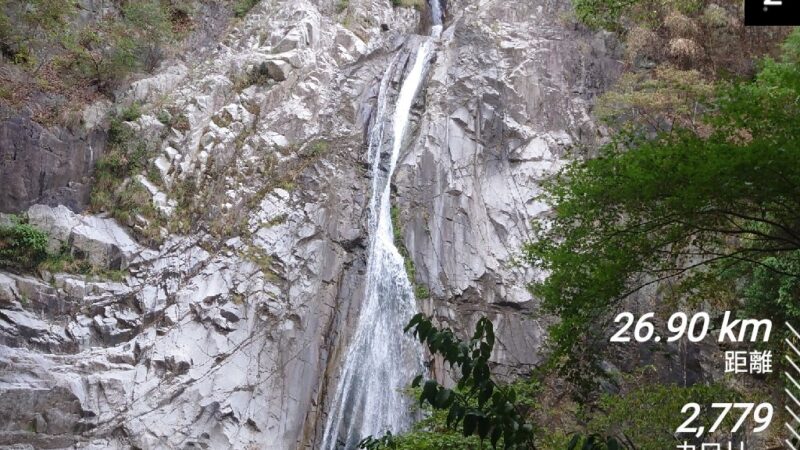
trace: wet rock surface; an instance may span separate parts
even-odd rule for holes
[[[182,220],[174,194],[187,179],[197,180],[196,195],[209,195],[201,225],[185,235],[169,235],[159,248],[145,248],[109,218],[77,214],[64,207],[34,206],[27,211],[31,222],[50,232],[53,247],[66,245],[74,255],[104,267],[126,271],[121,282],[75,274],[0,274],[0,445],[25,444],[45,448],[317,448],[329,400],[363,295],[369,184],[364,135],[374,112],[378,84],[395,52],[405,52],[409,34],[428,26],[415,9],[393,8],[388,0],[353,0],[339,13],[334,2],[264,0],[196,61],[178,61],[132,86],[123,98],[142,102],[145,114],[130,125],[145,135],[162,137],[155,162],[160,180],[147,188],[169,220]],[[498,333],[496,361],[503,374],[523,373],[536,363],[546,321],[535,315],[536,304],[524,287],[537,274],[516,263],[532,219],[546,210],[534,199],[540,179],[561,164],[569,148],[603,134],[588,117],[592,100],[616,75],[612,40],[562,23],[568,1],[495,2],[450,1],[447,22],[425,90],[416,98],[410,134],[398,164],[393,190],[403,241],[416,267],[416,280],[431,292],[420,306],[448,326],[467,331],[482,314],[494,319]],[[242,227],[221,237],[208,231],[216,217],[241,219]],[[181,112],[185,120],[164,130],[155,116],[163,108]],[[18,202],[10,189],[2,201]]]

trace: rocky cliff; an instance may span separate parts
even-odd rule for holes
[[[389,0],[313,1],[263,0],[212,47],[165,63],[154,76],[135,82],[119,102],[141,104],[145,114],[125,126],[158,148],[152,159],[158,173],[132,177],[148,191],[163,220],[147,224],[157,228],[159,245],[145,246],[126,228],[107,217],[77,214],[64,207],[36,205],[26,211],[31,223],[49,232],[52,249],[66,248],[76,257],[124,275],[113,280],[96,275],[0,272],[0,445],[25,444],[38,448],[318,448],[326,413],[363,295],[369,188],[365,133],[374,117],[379,82],[391,58],[431,25],[424,8],[394,8]],[[583,31],[571,23],[567,0],[537,0],[528,2],[454,0],[446,3],[446,22],[424,90],[416,97],[408,141],[403,147],[393,185],[395,228],[411,262],[421,308],[457,329],[468,329],[481,314],[494,319],[498,333],[497,363],[504,373],[523,373],[537,362],[545,325],[524,285],[537,275],[518,262],[519,248],[528,237],[530,219],[546,211],[535,199],[538,181],[558,166],[570,149],[603,136],[590,117],[592,99],[616,77],[614,41],[609,36]],[[54,180],[44,172],[24,184],[40,190]],[[164,110],[183,114],[182,126],[158,118]],[[0,136],[3,146],[21,143],[8,132]],[[3,191],[4,205],[17,205],[14,192]],[[170,225],[190,221],[189,228]]]

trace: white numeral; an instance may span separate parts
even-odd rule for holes
[[[740,409],[742,412],[733,426],[730,430],[731,434],[737,432],[744,424],[747,419],[752,416],[754,422],[759,425],[752,430],[755,434],[763,431],[769,426],[774,413],[773,406],[768,403],[764,403],[757,405],[753,403],[713,403],[710,408],[722,410],[721,411],[712,425],[707,431],[710,433],[717,431],[733,408]],[[706,431],[703,426],[695,427],[691,426],[699,416],[701,411],[701,406],[696,403],[687,403],[681,410],[682,415],[692,411],[688,419],[677,428],[676,433],[694,434],[699,437]]]

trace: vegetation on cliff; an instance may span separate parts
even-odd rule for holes
[[[116,281],[121,281],[128,272],[121,270],[114,270],[94,265],[83,255],[76,257],[66,243],[56,250],[49,248],[50,235],[45,231],[28,222],[28,218],[23,215],[0,215],[0,268],[18,273],[37,273],[42,275],[46,272],[53,273],[69,273]]]
[[[34,268],[48,256],[47,247],[47,234],[28,224],[21,218],[17,216],[9,216],[8,223],[0,225],[0,267],[16,269],[27,269]]]
[[[170,47],[192,29],[192,3],[156,0],[130,1],[115,0],[100,11],[86,11],[79,2],[67,1],[35,0],[18,1],[0,0],[0,62],[7,68],[0,75],[3,86],[0,90],[0,104],[14,108],[34,106],[34,119],[43,123],[69,123],[71,113],[77,113],[84,104],[102,95],[113,96],[115,90],[124,84],[131,73],[152,71],[166,55]],[[43,96],[58,104],[58,108],[35,107]],[[61,110],[59,116],[52,110]]]

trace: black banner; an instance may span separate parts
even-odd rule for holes
[[[800,25],[800,0],[745,0],[745,25],[752,26],[787,26]]]

